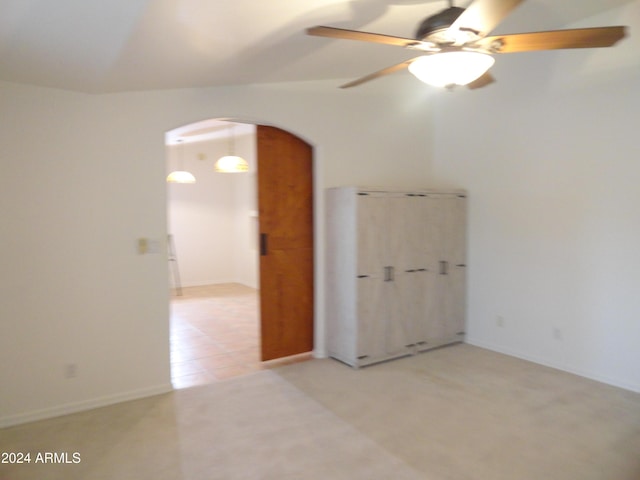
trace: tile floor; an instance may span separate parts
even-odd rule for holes
[[[277,361],[260,362],[259,318],[258,290],[239,284],[218,284],[214,285],[182,288],[182,296],[175,295],[171,296],[171,374],[173,387],[178,389],[205,384],[253,372],[276,365],[310,359],[312,354],[305,354]]]

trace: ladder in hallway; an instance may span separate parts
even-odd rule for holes
[[[177,258],[175,250],[173,235],[169,234],[167,243],[168,249],[168,259],[172,274],[173,278],[173,284],[176,290],[176,294],[179,296],[182,296],[182,290],[180,278]]]

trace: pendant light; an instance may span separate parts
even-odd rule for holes
[[[215,171],[223,173],[237,173],[246,172],[249,170],[249,166],[246,160],[239,156],[235,155],[234,151],[235,149],[235,138],[234,131],[235,125],[230,123],[229,128],[229,154],[222,157],[215,163]]]
[[[183,169],[182,148],[182,138],[178,142],[178,170],[173,171],[167,176],[166,181],[169,183],[195,183],[196,181],[194,175],[187,171]]]

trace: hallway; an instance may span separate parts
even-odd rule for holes
[[[177,389],[206,384],[258,371],[276,365],[301,361],[312,358],[311,353],[269,362],[260,362],[259,316],[258,311],[259,305],[258,290],[239,284],[218,284],[214,285],[182,288],[182,296],[172,295],[171,300],[170,332],[171,356],[171,377],[173,386]]]

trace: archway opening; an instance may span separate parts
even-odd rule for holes
[[[259,315],[264,301],[260,288],[261,264],[261,242],[258,191],[258,125],[216,118],[183,126],[166,133],[167,173],[179,167],[192,173],[197,181],[191,184],[167,183],[167,219],[169,239],[171,334],[171,353],[172,381],[176,389],[215,381],[265,368],[275,363],[262,361],[262,352],[265,315]],[[248,161],[249,169],[242,173],[220,173],[213,166],[219,157],[229,154],[231,150]],[[294,361],[310,358],[310,353],[284,359]],[[280,148],[278,143],[265,147],[269,149]],[[313,214],[310,210],[308,221],[312,223]],[[276,343],[286,339],[276,338]]]

